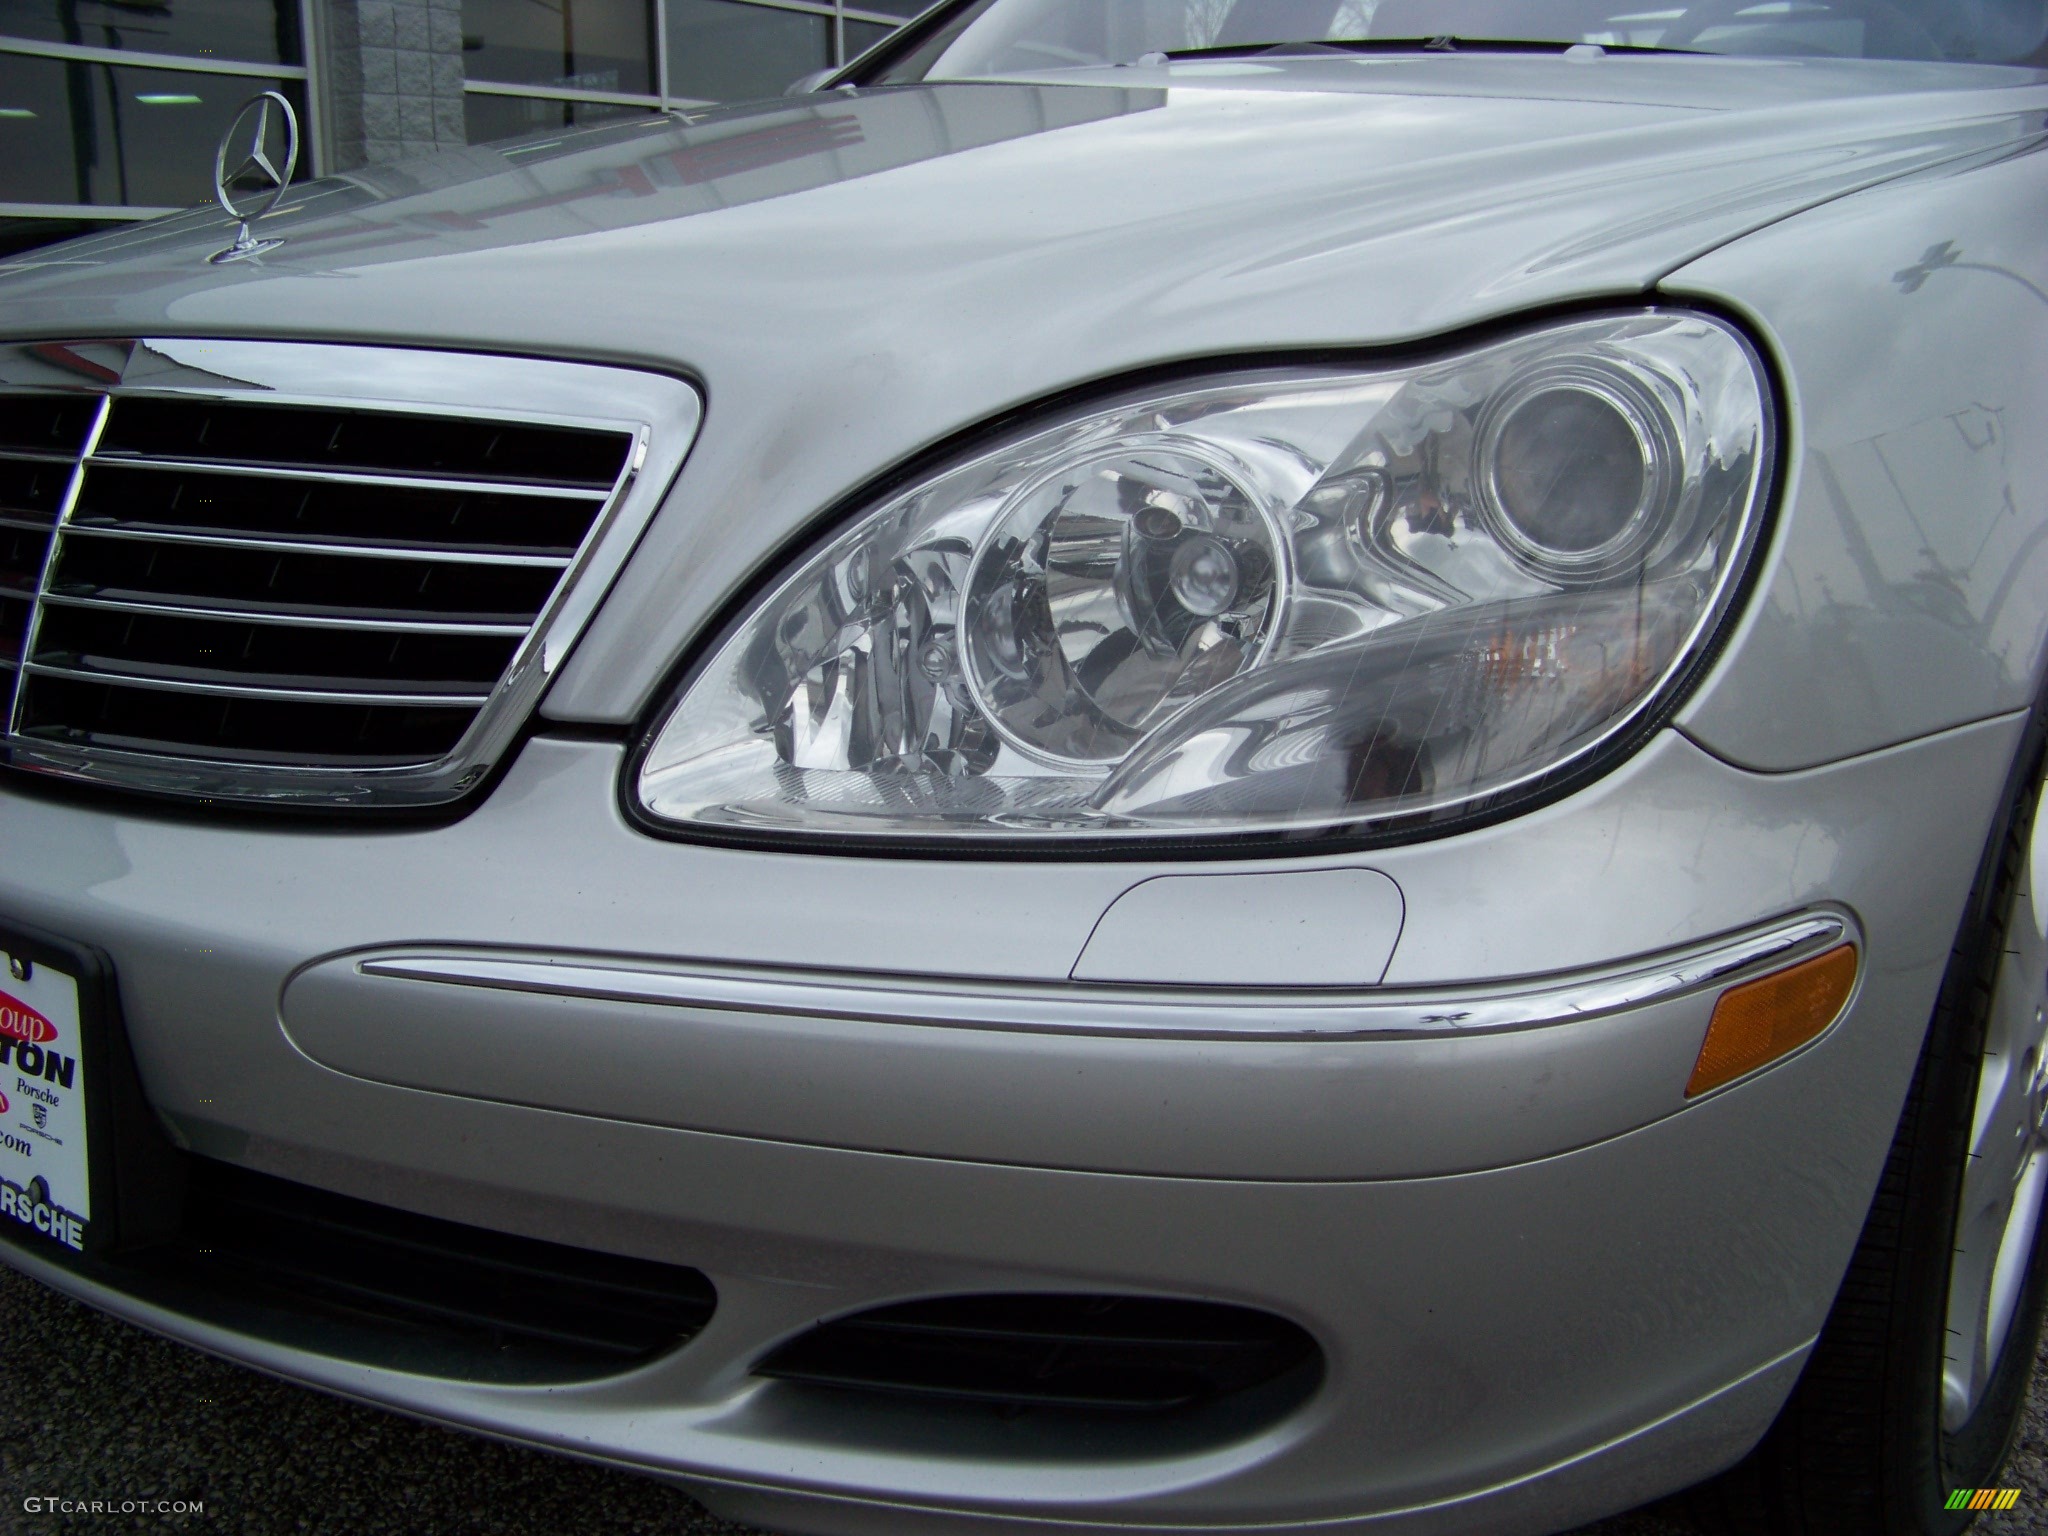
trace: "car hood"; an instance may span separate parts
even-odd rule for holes
[[[1113,315],[1146,355],[1239,343],[1388,341],[1538,302],[1644,286],[1678,263],[1761,224],[1860,186],[2039,133],[2044,77],[2029,71],[1740,59],[1314,56],[1208,61],[816,95],[621,123],[349,173],[298,189],[256,231],[284,244],[256,260],[210,266],[235,224],[214,207],[0,263],[0,328],[17,335],[48,328],[449,339],[678,363],[691,358],[709,325],[744,325],[748,314],[860,307],[875,315],[1001,291],[1022,302],[1046,301],[1093,330]]]
[[[0,263],[0,334],[297,337],[434,344],[638,363],[693,374],[708,392],[707,425],[685,476],[725,517],[663,516],[631,567],[619,599],[657,605],[644,624],[607,613],[578,653],[607,681],[564,679],[551,704],[581,718],[618,718],[653,685],[645,657],[679,641],[768,553],[851,487],[969,423],[1076,384],[1165,360],[1399,342],[1553,302],[1645,292],[1679,264],[1761,225],[1860,187],[1967,157],[2009,153],[2042,135],[2048,76],[2013,69],[1674,57],[1325,56],[1221,60],[841,92],[624,123],[340,175],[296,191],[256,231],[283,244],[256,259],[210,264],[235,231],[219,210],[198,211]]]

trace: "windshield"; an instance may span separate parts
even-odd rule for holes
[[[941,19],[906,51],[888,49],[878,70],[854,72],[871,84],[1135,63],[1143,58],[1330,47],[1363,52],[1548,50],[1575,45],[1720,54],[2048,64],[2048,0],[1701,0],[1697,3],[1617,3],[1613,0],[975,0]]]

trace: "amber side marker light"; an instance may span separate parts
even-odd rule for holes
[[[1839,1015],[1855,984],[1859,956],[1854,944],[1845,944],[1785,969],[1729,988],[1717,1001],[1685,1095],[1689,1098],[1726,1084],[1793,1051],[1821,1034]]]

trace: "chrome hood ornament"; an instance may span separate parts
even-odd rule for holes
[[[280,246],[282,239],[254,240],[251,223],[269,213],[282,197],[296,168],[300,143],[299,125],[291,102],[279,92],[270,89],[246,100],[221,138],[215,157],[214,188],[217,202],[240,225],[234,244],[208,258],[215,264],[245,259]]]

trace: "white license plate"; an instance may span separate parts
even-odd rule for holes
[[[1,951],[9,963],[0,973],[0,1231],[10,1220],[77,1252],[84,1250],[91,1214],[86,1105],[87,1084],[81,1040],[80,989],[76,978],[47,964]]]

